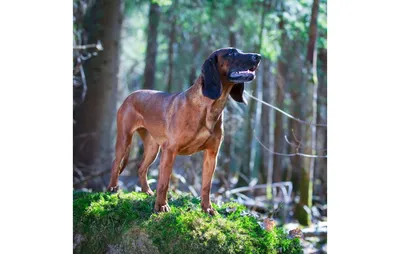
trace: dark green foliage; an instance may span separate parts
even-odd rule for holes
[[[116,194],[100,193],[74,193],[74,235],[79,234],[85,238],[75,251],[85,253],[105,253],[110,245],[116,245],[125,251],[124,242],[131,243],[131,239],[140,234],[149,238],[148,242],[157,248],[160,253],[188,253],[189,249],[191,253],[302,253],[299,239],[289,239],[283,229],[278,228],[271,232],[262,229],[255,218],[244,214],[246,208],[236,203],[230,202],[217,207],[218,215],[212,217],[202,212],[200,208],[200,200],[189,195],[177,196],[173,194],[170,199],[171,212],[156,214],[152,212],[156,197],[150,197],[145,194],[133,192],[129,193],[120,192]]]

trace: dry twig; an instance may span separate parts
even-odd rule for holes
[[[310,123],[307,122],[303,120],[297,118],[278,108],[262,100],[255,97],[246,91],[243,92],[248,95],[251,98],[265,105],[274,109],[279,112],[296,121],[303,124],[310,124]],[[311,124],[312,125],[323,127],[327,127],[327,125],[325,124]]]
[[[289,154],[275,152],[266,147],[257,137],[258,136],[254,136],[257,141],[259,142],[262,147],[271,153],[277,155],[282,156],[286,156],[290,157],[295,156],[300,156],[314,158],[327,158],[327,155],[313,155],[301,153],[298,152]]]
[[[102,47],[101,41],[97,41],[97,43],[95,44],[79,45],[74,46],[73,49],[76,50],[83,50],[91,48],[94,48],[98,50],[98,51],[102,51],[103,49],[103,45]]]

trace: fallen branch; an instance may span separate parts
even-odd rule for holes
[[[278,196],[278,189],[280,190],[283,196],[284,203],[290,203],[291,201],[291,197],[293,189],[293,185],[292,182],[277,182],[271,184],[274,199],[275,201]],[[268,188],[268,184],[260,184],[258,185],[241,187],[226,191],[225,194],[228,197],[233,194],[234,194],[241,197],[247,202],[253,201],[257,203],[261,201],[259,199],[258,201],[256,196],[256,201],[248,198],[246,199],[247,196],[245,196],[240,192],[253,191],[257,189],[264,189]]]
[[[89,181],[95,178],[100,177],[108,173],[110,173],[110,169],[104,169],[106,170],[98,171],[96,172],[80,179],[80,180],[74,183],[73,184],[74,187],[78,186],[78,185]],[[137,165],[139,161],[138,159],[132,159],[134,160],[129,160],[126,166],[125,170],[129,170],[131,165]],[[90,170],[90,167],[86,167],[89,168]],[[94,169],[93,167],[92,169]],[[76,169],[76,166],[75,167]]]
[[[78,185],[86,182],[93,179],[101,176],[105,174],[110,172],[110,171],[108,168],[107,170],[99,171],[95,173],[85,177],[79,181],[74,183],[73,186],[74,187],[78,186]]]

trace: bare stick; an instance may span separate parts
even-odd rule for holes
[[[103,47],[100,41],[96,41],[98,42],[95,44],[79,45],[73,47],[74,50],[82,50],[91,48],[95,48],[100,51],[104,50],[103,49]]]
[[[86,96],[87,91],[87,87],[85,74],[84,69],[82,64],[80,64],[80,68],[81,78],[83,86],[83,90],[81,96],[81,103],[83,102]],[[80,63],[80,56],[79,58],[78,57]]]
[[[248,95],[251,98],[261,103],[274,109],[279,112],[296,121],[303,124],[309,124],[309,123],[303,120],[296,118],[293,116],[278,108],[266,102],[255,97],[246,91],[243,92]],[[327,126],[326,124],[312,124],[312,125],[324,127],[328,127]]]
[[[290,146],[295,147],[296,147],[296,144],[290,142],[287,137],[288,136],[284,135],[285,140]]]
[[[323,156],[324,155],[311,155],[297,152],[295,153],[288,154],[282,153],[278,153],[271,150],[264,145],[257,137],[258,136],[254,136],[257,141],[259,142],[262,147],[271,153],[276,155],[292,157],[295,156],[300,156],[314,158],[327,158],[327,155]]]
[[[296,133],[295,135],[294,129],[292,129],[292,133],[294,138],[297,143],[301,143],[300,142],[297,138]]]
[[[107,169],[105,170],[99,171],[90,175],[86,176],[85,178],[81,179],[73,184],[74,187],[78,186],[78,185],[86,182],[95,178],[102,176],[110,171],[111,170]]]
[[[301,145],[300,141],[299,143],[298,141],[298,146],[295,144],[289,141],[286,135],[284,135],[285,141],[291,146],[295,148],[309,148],[309,147]],[[320,148],[322,149],[314,149],[317,151],[325,151],[328,149],[324,148]]]

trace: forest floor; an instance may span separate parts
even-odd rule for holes
[[[323,202],[316,200],[310,211],[312,214],[312,225],[305,227],[300,225],[294,216],[295,203],[294,201],[295,197],[291,197],[290,202],[285,204],[274,216],[274,220],[277,226],[282,227],[288,232],[299,227],[303,233],[303,237],[300,241],[305,254],[322,254],[327,253],[327,206]],[[282,200],[278,197],[274,197],[274,203],[266,202],[266,200],[260,201],[259,198],[265,199],[265,192],[254,192],[254,191],[239,193],[241,195],[226,195],[227,191],[221,191],[218,186],[221,186],[215,178],[213,183],[211,199],[218,208],[228,202],[234,202],[247,206],[247,212],[256,219],[259,224],[263,227],[263,219],[280,204]],[[177,195],[185,196],[190,191],[194,196],[198,196],[200,184],[195,185],[191,185],[187,182],[183,182],[179,180],[180,178],[189,179],[189,176],[182,170],[183,177],[175,177],[180,175],[176,173],[174,177],[178,181],[171,181],[171,191]],[[121,175],[119,184],[122,189],[129,192],[140,191],[140,187],[134,184],[138,182],[137,176],[124,173],[125,174]],[[156,189],[156,170],[150,170],[149,182],[152,189]],[[245,202],[249,200],[242,199],[243,194],[254,202]],[[85,191],[91,191],[87,189],[82,189]]]
[[[283,208],[278,211],[274,218],[277,225],[285,228],[286,232],[300,227],[304,236],[301,240],[301,244],[305,254],[322,254],[327,253],[327,205],[323,202],[315,200],[313,206],[310,211],[312,215],[312,225],[305,227],[300,225],[294,216],[295,203],[294,201],[295,197],[291,197],[290,203],[285,203]],[[215,178],[212,185],[211,198],[217,205],[231,201],[244,205],[248,208],[248,212],[260,222],[273,210],[277,207],[283,198],[274,197],[274,204],[264,201],[257,201],[258,198],[265,198],[265,190],[258,192],[242,192],[241,195],[232,195],[228,197],[225,192],[219,189],[220,184],[217,178]],[[193,195],[197,196],[201,186],[200,182],[194,185],[189,188],[190,184],[186,182],[182,183],[176,176],[184,175],[180,178],[190,179],[186,172],[182,169],[174,173],[174,178],[177,178],[177,181],[171,181],[171,189],[178,193],[184,193],[192,191]],[[120,177],[122,189],[130,191],[140,191],[141,188],[135,184],[139,181],[136,176],[124,174]],[[149,182],[152,189],[156,189],[156,178],[158,171],[154,170],[150,170],[150,178]],[[244,194],[253,202],[246,202],[242,194]]]
[[[115,194],[79,192],[75,191],[73,203],[74,221],[74,253],[187,253],[188,249],[192,253],[303,253],[300,239],[288,234],[284,227],[274,227],[270,230],[266,230],[264,223],[244,206],[234,202],[229,202],[214,206],[218,212],[217,216],[212,217],[200,210],[200,199],[187,194],[180,194],[172,193],[169,199],[171,212],[157,214],[153,213],[155,198],[142,193],[121,191]]]

